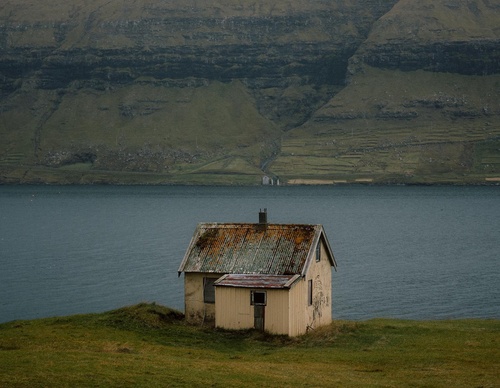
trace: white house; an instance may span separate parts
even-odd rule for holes
[[[216,327],[231,329],[255,328],[276,334],[299,335],[312,328],[331,323],[332,317],[331,284],[332,268],[336,268],[336,262],[322,225],[296,224],[268,224],[266,212],[259,212],[259,223],[199,223],[179,268],[179,274],[184,273],[185,303],[185,314],[188,322],[197,323],[214,321]]]

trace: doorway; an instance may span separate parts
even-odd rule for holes
[[[260,331],[264,331],[265,323],[265,306],[261,305],[255,305],[254,308],[254,327],[255,329]]]
[[[267,303],[267,298],[266,291],[251,291],[251,303],[254,307],[254,328],[260,331],[264,331],[265,325],[265,307]]]

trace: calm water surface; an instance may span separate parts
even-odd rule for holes
[[[434,319],[471,317],[500,318],[500,187],[258,187],[252,188],[200,187],[92,187],[0,186],[0,322],[12,320],[103,311],[145,301],[154,302],[183,310],[183,279],[178,277],[177,269],[198,222],[257,222],[259,208],[267,208],[269,221],[279,223],[323,223],[338,264],[338,271],[332,277],[334,318],[358,320],[379,317]]]

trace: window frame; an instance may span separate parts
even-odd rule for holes
[[[215,304],[215,288],[214,284],[217,279],[218,281],[218,278],[208,277],[204,277],[203,280],[203,302],[206,303],[211,304]],[[211,286],[213,288],[208,288]]]
[[[313,302],[313,281],[314,280],[310,279],[308,281],[308,306],[312,306]]]
[[[264,290],[251,290],[250,297],[250,304],[254,306],[266,306],[267,304],[267,292]],[[255,301],[255,294],[263,294],[263,301]]]

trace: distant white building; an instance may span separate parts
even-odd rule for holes
[[[279,178],[275,177],[276,178],[270,177],[266,175],[262,177],[262,185],[275,185],[279,186],[280,184]]]

